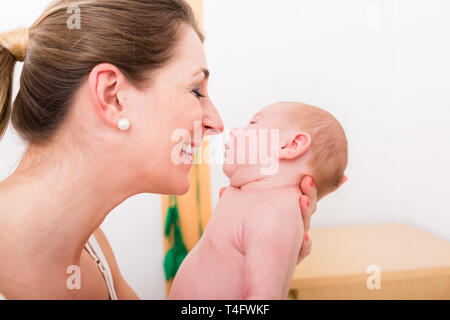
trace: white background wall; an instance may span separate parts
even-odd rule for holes
[[[407,222],[450,242],[449,162],[450,112],[449,78],[450,70],[450,45],[448,39],[450,3],[444,0],[337,0],[205,0],[206,44],[207,57],[212,74],[209,91],[228,128],[245,125],[253,114],[266,105],[279,100],[299,100],[325,108],[335,115],[345,128],[349,142],[349,164],[347,173],[351,180],[340,191],[322,200],[312,223],[312,227],[391,222]],[[129,198],[109,215],[103,226],[117,257],[122,273],[142,299],[161,299],[165,298],[160,202],[159,196],[144,194]],[[2,1],[0,8],[0,31],[32,24],[49,0]],[[12,172],[25,149],[11,128],[0,142],[0,180]],[[227,184],[219,164],[212,164],[213,204],[217,203],[219,187]],[[17,90],[21,64],[18,64],[14,86]]]

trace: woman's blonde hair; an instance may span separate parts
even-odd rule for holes
[[[101,63],[109,63],[114,65],[137,87],[150,84],[152,71],[157,70],[167,64],[173,56],[176,45],[180,38],[183,24],[194,28],[203,43],[204,38],[198,27],[194,14],[190,6],[183,0],[56,0],[51,3],[37,21],[29,28],[20,28],[0,34],[0,138],[5,134],[10,118],[15,129],[25,141],[35,144],[45,143],[52,137],[64,121],[75,94],[84,79],[95,66]],[[20,82],[20,89],[12,107],[12,88],[14,68],[16,61],[24,61]],[[78,25],[71,25],[74,14],[78,14]]]

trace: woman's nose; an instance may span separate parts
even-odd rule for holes
[[[213,103],[209,100],[209,101],[205,106],[205,108],[203,112],[203,136],[210,135],[216,135],[222,133],[224,129],[224,125],[222,120],[216,108]]]

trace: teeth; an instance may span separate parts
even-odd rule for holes
[[[188,155],[191,155],[195,153],[196,148],[194,148],[189,144],[190,145],[186,144],[183,144],[182,151]]]

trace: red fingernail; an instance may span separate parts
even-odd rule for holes
[[[309,201],[307,198],[306,203],[306,205],[309,209],[310,205]]]
[[[312,187],[314,186],[314,182],[312,178],[309,179],[311,179],[310,184],[311,188]]]
[[[304,240],[306,241],[310,240],[309,239],[307,232],[305,232],[304,235]]]

